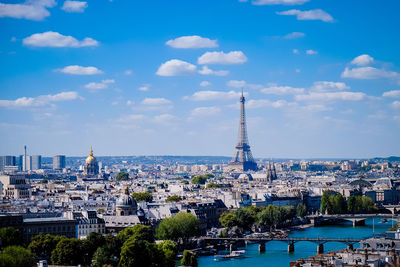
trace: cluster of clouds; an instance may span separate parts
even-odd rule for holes
[[[73,91],[68,91],[64,92],[61,92],[57,94],[51,95],[42,95],[35,97],[23,97],[13,100],[0,100],[0,107],[11,108],[25,108],[40,107],[52,105],[55,102],[59,102],[75,100],[82,99],[77,92]]]
[[[229,74],[229,71],[225,70],[213,70],[206,65],[226,65],[243,64],[248,60],[245,54],[241,51],[232,51],[228,52],[218,51],[204,52],[197,60],[197,64],[203,65],[200,69],[194,64],[178,59],[172,59],[165,62],[160,65],[156,73],[158,76],[181,76],[192,75],[198,73],[202,75],[206,75],[225,76]],[[196,35],[192,36],[184,36],[169,40],[165,44],[173,48],[184,49],[213,48],[218,47],[218,41]]]
[[[55,7],[58,3],[54,0],[27,0],[23,3],[17,4],[0,3],[0,17],[9,17],[19,19],[23,19],[39,21],[44,19],[50,15],[49,9]],[[61,9],[67,12],[83,12],[88,6],[87,1],[74,1],[66,0],[61,8]]]
[[[355,58],[350,62],[349,66],[345,68],[341,75],[342,78],[365,79],[396,79],[400,81],[400,73],[392,71],[387,70],[382,68],[377,68],[372,66],[375,62],[374,58],[367,54],[363,54]]]
[[[334,18],[330,14],[325,11],[321,9],[304,10],[294,9],[289,10],[276,12],[277,15],[292,16],[296,16],[297,20],[320,20],[324,22],[334,22]],[[251,0],[252,4],[260,6],[263,5],[280,5],[289,6],[298,5],[302,5],[310,1],[308,0]],[[239,0],[239,2],[247,2],[247,0]]]
[[[69,47],[76,48],[94,46],[98,46],[99,42],[91,38],[87,37],[80,41],[73,37],[60,34],[61,33],[50,31],[45,32],[33,34],[30,36],[23,39],[23,44],[27,46],[40,47]]]

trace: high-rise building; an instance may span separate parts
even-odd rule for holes
[[[38,170],[42,168],[41,166],[42,160],[42,159],[41,155],[35,155],[31,156],[31,164],[32,170]]]
[[[65,168],[66,166],[66,159],[65,155],[57,155],[53,157],[53,169],[56,170],[61,170]]]
[[[4,171],[6,165],[7,166],[16,166],[16,157],[14,156],[0,156],[0,171]]]
[[[23,158],[23,169],[21,170],[25,171],[29,171],[32,170],[32,157],[28,155],[24,155]]]
[[[252,170],[255,171],[258,169],[256,163],[253,158],[248,140],[247,131],[246,121],[245,108],[245,98],[242,93],[240,100],[240,118],[239,129],[238,142],[235,148],[236,150],[231,162],[229,163],[228,167],[233,170],[244,171]]]

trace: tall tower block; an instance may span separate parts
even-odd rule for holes
[[[247,131],[246,121],[245,106],[245,98],[242,93],[240,100],[240,120],[239,125],[238,142],[235,148],[235,152],[231,162],[229,164],[230,169],[242,171],[246,171],[250,170],[257,171],[257,165],[253,158],[248,140]]]

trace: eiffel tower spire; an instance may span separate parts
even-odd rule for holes
[[[236,146],[234,155],[230,164],[232,168],[241,170],[245,171],[250,170],[257,170],[257,165],[253,158],[250,148],[248,140],[247,131],[246,121],[245,106],[245,98],[243,94],[243,89],[240,99],[240,120],[239,125],[238,142]]]

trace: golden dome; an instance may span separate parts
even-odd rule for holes
[[[97,162],[96,158],[93,156],[93,151],[91,147],[90,152],[90,153],[88,157],[86,158],[85,163],[88,164],[92,163],[93,162]]]

